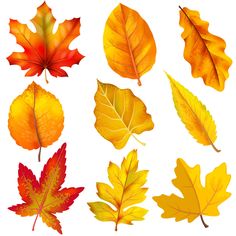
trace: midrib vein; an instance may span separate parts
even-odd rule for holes
[[[123,125],[127,130],[130,135],[132,135],[131,130],[129,128],[124,122],[122,118],[116,110],[112,103],[110,101],[108,97],[107,97],[105,92],[101,86],[99,85],[102,91],[101,95],[102,93],[102,97],[103,96],[105,97],[107,101],[110,106],[108,107],[111,107],[113,111],[114,111],[116,115],[119,119]],[[131,124],[131,121],[130,122]]]
[[[52,178],[51,178],[48,186],[47,186],[43,196],[42,201],[39,207],[36,218],[35,222],[35,224],[38,217],[41,213],[44,207],[45,202],[47,198],[49,191],[51,188],[53,183],[56,176],[56,174],[59,164],[60,161],[62,156],[62,152],[65,151],[61,149],[60,154],[57,161],[56,166],[54,170],[54,172]]]
[[[137,67],[133,53],[130,43],[126,30],[125,16],[123,10],[123,6],[121,5],[122,20],[122,24],[124,29],[125,37],[128,47],[129,53],[133,67],[135,74],[137,80],[138,78],[139,83],[140,81],[140,77],[138,72]]]
[[[188,15],[184,10],[180,7],[181,10],[187,18],[190,23],[193,27],[197,33],[197,34],[205,47],[212,63],[213,67],[215,73],[219,83],[220,83],[218,72],[213,59],[211,54],[205,42],[197,28]],[[210,34],[209,31],[208,33]]]
[[[179,95],[182,99],[187,105],[187,108],[188,106],[191,112],[194,116],[202,129],[203,132],[207,138],[210,144],[213,145],[213,141],[210,138],[207,131],[206,130],[198,116],[193,110],[191,106],[187,100],[182,94],[175,84],[171,81],[171,84],[175,87],[178,92]],[[193,94],[192,96],[194,96]]]

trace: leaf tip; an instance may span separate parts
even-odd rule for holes
[[[61,149],[66,149],[67,145],[67,143],[66,142],[62,144]]]
[[[169,80],[170,80],[171,83],[173,79],[170,74],[165,71],[164,72]]]

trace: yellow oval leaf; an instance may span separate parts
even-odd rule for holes
[[[102,82],[98,81],[98,88],[95,97],[96,106],[94,111],[96,119],[95,127],[100,134],[106,139],[111,142],[118,149],[123,148],[126,144],[128,140],[131,135],[138,141],[136,137],[133,135],[134,133],[139,134],[145,131],[153,129],[154,125],[150,115],[146,113],[146,108],[145,104],[128,89],[120,89],[114,85],[101,83]]]
[[[191,135],[200,143],[204,145],[212,145],[215,151],[219,152],[219,150],[215,147],[213,143],[215,142],[217,136],[216,133],[216,126],[214,121],[210,113],[203,104],[199,101],[197,97],[184,87],[176,81],[169,75],[166,73],[170,81],[171,86],[172,90],[173,100],[178,114],[180,118],[185,125]]]
[[[148,171],[146,170],[138,171],[138,164],[137,151],[133,149],[123,160],[120,167],[117,165],[111,162],[108,167],[108,176],[112,186],[104,183],[97,183],[97,194],[99,198],[107,202],[100,201],[88,203],[90,210],[94,213],[96,218],[101,221],[110,221],[115,222],[115,231],[119,230],[118,229],[118,224],[122,223],[125,224],[132,224],[132,221],[138,221],[143,220],[145,215],[148,211],[142,207],[132,206],[142,202],[146,199],[146,193],[148,189],[142,186],[146,183]]]
[[[192,76],[196,78],[197,77],[202,77],[205,84],[214,88],[219,91],[222,91],[224,88],[224,84],[229,75],[228,70],[232,63],[232,61],[224,52],[226,45],[225,41],[221,38],[210,33],[208,30],[209,23],[205,21],[201,20],[200,16],[198,11],[190,10],[186,7],[180,10],[180,24],[184,29],[182,36],[185,42],[184,57],[192,66]]]
[[[13,101],[10,108],[9,115],[8,126],[11,136],[15,139],[16,143],[26,149],[32,150],[33,149],[37,149],[42,147],[46,147],[56,141],[60,136],[64,126],[64,115],[61,104],[57,98],[52,94],[44,90],[40,86],[33,82],[32,84],[28,86],[26,90]],[[39,153],[39,159],[40,157],[40,151]]]
[[[117,73],[123,77],[126,77],[132,79],[137,79],[139,85],[141,85],[140,78],[141,76],[150,70],[155,62],[156,52],[156,48],[155,41],[153,37],[152,33],[148,25],[142,17],[134,10],[129,8],[123,4],[119,4],[112,12],[108,18],[105,27],[103,40],[104,44],[104,49],[109,66]]]

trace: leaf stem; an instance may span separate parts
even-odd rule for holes
[[[116,222],[115,229],[115,231],[118,231],[118,222]]]
[[[34,223],[32,229],[33,232],[35,230],[35,226],[39,215],[38,213],[34,221]]]
[[[221,152],[221,150],[217,149],[213,143],[211,143],[211,144],[213,148],[216,152]]]
[[[205,222],[202,215],[200,215],[200,220],[201,218],[202,223],[206,229],[207,228],[209,227]]]
[[[42,161],[41,160],[41,151],[42,147],[40,145],[38,156],[38,162]]]
[[[133,134],[132,133],[133,138],[139,143],[144,146],[147,144],[141,141]]]
[[[49,82],[47,78],[47,69],[45,67],[44,72],[45,80],[48,85]]]
[[[138,80],[138,86],[141,86],[142,84],[140,78],[136,79]]]

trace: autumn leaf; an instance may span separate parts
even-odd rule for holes
[[[132,135],[139,143],[144,144],[137,139],[134,133],[139,134],[145,131],[152,130],[154,126],[150,115],[146,113],[146,108],[145,104],[128,89],[120,89],[112,84],[108,84],[102,83],[98,80],[98,88],[95,97],[96,106],[94,111],[96,118],[95,127],[102,136],[113,144],[115,148],[120,149],[124,147]]]
[[[98,182],[97,185],[97,195],[103,200],[109,203],[109,204],[100,201],[96,202],[88,202],[91,211],[95,214],[95,218],[101,221],[110,221],[115,222],[115,230],[117,232],[118,224],[122,223],[131,225],[133,221],[138,221],[143,220],[144,215],[148,212],[146,209],[132,205],[140,203],[144,201],[146,197],[145,195],[148,189],[142,187],[146,182],[148,171],[146,170],[138,171],[138,166],[137,151],[133,150],[124,158],[120,167],[115,164],[111,162],[108,167],[108,176],[112,186],[107,184]]]
[[[166,72],[166,74],[169,79],[171,85],[174,104],[178,114],[181,120],[185,125],[191,135],[200,143],[204,145],[211,145],[215,151],[220,152],[214,145],[214,143],[217,137],[216,132],[216,126],[214,121],[210,113],[203,104],[199,101],[197,97],[184,87],[176,81],[169,75]]]
[[[70,43],[78,36],[80,35],[80,18],[74,18],[70,20],[66,20],[58,26],[56,33],[53,33],[54,27],[56,20],[52,14],[51,10],[45,2],[39,7],[38,7],[36,16],[31,21],[35,27],[36,32],[31,31],[26,24],[22,24],[15,20],[10,19],[10,32],[16,37],[17,43],[23,47],[24,51],[22,52],[13,52],[7,59],[11,65],[19,65],[22,70],[28,70],[25,76],[33,76],[37,74],[39,77],[45,69],[45,78],[47,82],[46,73],[46,68],[50,73],[51,75],[57,77],[63,77],[68,75],[61,67],[65,66],[70,67],[75,64],[78,64],[83,57],[78,51],[77,49],[71,50],[69,48]]]
[[[60,136],[64,126],[64,115],[61,104],[57,98],[52,94],[46,91],[34,82],[26,88],[27,89],[12,102],[9,113],[8,126],[11,136],[15,139],[16,143],[26,149],[30,150],[39,148],[39,153],[38,157],[40,162],[41,147],[46,147],[50,145],[57,140]]]
[[[49,159],[47,163],[44,167],[40,178],[38,182],[35,176],[32,171],[22,164],[19,164],[18,179],[18,187],[19,193],[24,203],[13,206],[8,209],[13,211],[17,214],[24,217],[36,215],[32,230],[34,231],[37,219],[41,217],[43,222],[47,224],[47,226],[52,228],[62,234],[60,222],[55,215],[55,213],[61,213],[69,209],[69,207],[73,204],[75,199],[79,196],[79,193],[83,191],[84,187],[74,188],[75,187],[61,189],[61,185],[64,183],[66,174],[66,156],[66,144],[63,144],[61,148]]]
[[[187,165],[182,159],[177,159],[177,167],[175,168],[176,178],[172,181],[173,185],[181,191],[183,198],[176,196],[178,195],[172,194],[169,196],[165,195],[157,196],[153,197],[153,200],[157,202],[158,206],[164,210],[164,212],[162,215],[163,218],[175,218],[176,221],[187,219],[189,223],[193,221],[200,216],[202,222],[205,227],[209,226],[204,222],[203,215],[212,216],[218,216],[219,214],[218,206],[223,202],[230,197],[230,193],[226,191],[228,185],[230,181],[231,176],[227,174],[226,168],[226,164],[224,163],[219,166],[206,176],[205,187],[202,186],[200,179],[200,166],[198,165],[192,168]]]
[[[205,84],[212,87],[219,91],[223,91],[224,87],[225,80],[229,77],[228,70],[232,63],[232,61],[224,52],[226,45],[225,41],[221,38],[210,33],[208,30],[209,23],[205,21],[201,20],[200,16],[198,11],[194,11],[187,8],[180,8],[180,26],[184,28],[184,32],[182,33],[182,37],[185,41],[184,58],[191,64],[192,70],[192,76],[196,78],[198,77],[202,77]]]
[[[107,20],[105,27],[103,40],[104,44],[104,49],[109,66],[117,73],[123,77],[125,77],[138,80],[138,84],[141,85],[140,77],[143,75],[151,69],[155,62],[156,54],[156,48],[155,41],[153,37],[152,33],[148,25],[142,17],[134,10],[129,8],[123,4],[119,4],[111,13]]]

